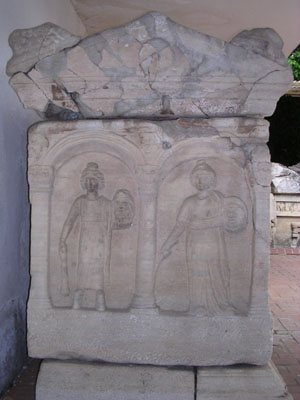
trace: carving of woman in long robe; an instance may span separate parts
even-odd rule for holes
[[[199,161],[191,172],[190,179],[192,184],[198,192],[184,200],[179,210],[175,226],[161,249],[159,257],[160,259],[156,278],[160,279],[160,270],[167,267],[170,274],[173,266],[178,262],[171,254],[181,239],[185,238],[185,257],[181,257],[184,265],[179,268],[187,268],[187,295],[188,299],[185,306],[177,306],[175,293],[175,304],[167,300],[166,304],[162,291],[157,297],[157,304],[161,309],[177,311],[188,311],[192,313],[210,315],[216,315],[230,308],[229,281],[229,271],[224,234],[224,198],[223,194],[213,189],[216,185],[216,175],[214,170],[203,161]]]

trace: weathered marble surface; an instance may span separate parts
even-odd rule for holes
[[[296,193],[300,194],[300,173],[297,172],[297,165],[295,166],[295,170],[277,163],[272,163],[272,193],[281,193],[285,194],[289,193],[292,194],[292,193],[296,194]]]
[[[289,166],[289,169],[291,169],[299,174],[300,174],[300,162],[292,166]]]
[[[287,91],[292,80],[291,70],[282,52],[282,40],[272,29],[257,29],[242,32],[229,43],[184,27],[175,23],[163,15],[156,12],[152,12],[125,26],[105,31],[82,40],[74,47],[75,38],[61,33],[61,29],[52,26],[51,30],[55,45],[44,42],[42,52],[25,46],[27,59],[23,61],[23,48],[19,56],[19,50],[8,65],[8,73],[12,76],[10,82],[25,107],[35,109],[46,119],[76,119],[124,116],[152,117],[157,116],[167,118],[178,116],[208,117],[215,116],[265,116],[273,113],[278,98]],[[35,45],[36,37],[44,26],[17,32],[12,34],[10,42],[13,48],[19,47],[19,36],[25,37]],[[60,49],[56,39],[63,36]]]
[[[194,373],[192,369],[170,369],[159,367],[128,366],[63,362],[55,361],[43,361],[40,371],[37,383],[36,396],[36,400],[139,400],[194,400]]]
[[[274,400],[280,399],[289,400],[293,400],[292,396],[288,393],[286,386],[273,363],[261,367],[245,366],[237,366],[225,368],[198,368],[197,377],[197,399],[200,400]]]
[[[269,153],[265,143],[268,136],[268,123],[263,120],[237,118],[145,122],[136,120],[52,122],[36,124],[29,131],[29,178],[32,209],[31,288],[28,306],[28,346],[30,356],[66,359],[70,358],[170,365],[226,365],[234,363],[265,364],[271,357],[272,322],[268,306],[267,280],[269,245],[269,195],[270,173]]]
[[[93,364],[74,362],[43,361],[37,383],[36,400],[126,400],[191,400],[197,397],[198,400],[275,400],[279,399],[292,400],[283,381],[272,363],[262,367],[244,366],[221,368],[216,367],[191,369],[168,368],[144,366],[127,366],[100,364]],[[194,380],[194,374],[197,374],[197,381]]]
[[[67,31],[52,23],[48,22],[34,28],[24,29],[18,29],[12,32],[9,38],[9,44],[13,52],[13,56],[8,62],[6,72],[10,76],[18,72],[28,72],[39,60],[57,53],[62,50],[73,46],[79,42],[80,38],[71,34]]]

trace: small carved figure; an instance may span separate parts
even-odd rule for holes
[[[60,238],[59,251],[61,262],[62,276],[61,293],[66,296],[70,294],[70,286],[68,282],[68,258],[67,239],[73,228],[76,220],[80,218],[80,226],[77,273],[75,285],[74,302],[74,308],[95,308],[102,312],[105,308],[104,293],[105,276],[109,274],[111,243],[111,235],[112,229],[125,229],[131,226],[134,215],[134,201],[129,191],[125,189],[117,191],[112,201],[103,196],[99,196],[98,192],[104,188],[104,176],[95,162],[89,162],[81,175],[80,182],[83,189],[86,190],[86,194],[82,195],[76,199],[71,207],[69,214],[64,224]]]
[[[214,190],[217,181],[215,171],[201,159],[191,172],[190,179],[192,184],[198,192],[184,200],[179,210],[175,226],[160,250],[156,279],[160,279],[160,269],[175,266],[178,261],[171,256],[182,237],[185,241],[185,255],[181,267],[186,269],[187,280],[186,300],[179,303],[174,295],[174,304],[162,292],[156,291],[156,302],[161,309],[171,311],[188,311],[192,313],[208,315],[215,315],[227,311],[233,311],[230,299],[229,281],[230,277],[224,231],[237,232],[245,228],[247,224],[247,211],[243,202],[235,197],[225,198],[222,193]],[[175,278],[169,277],[170,282]]]

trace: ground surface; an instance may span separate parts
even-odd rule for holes
[[[292,255],[271,255],[270,284],[269,295],[271,308],[274,316],[274,342],[272,359],[278,369],[294,399],[295,400],[300,400],[300,256]]]
[[[280,251],[275,255],[271,254],[270,285],[269,295],[271,307],[274,315],[274,349],[272,359],[278,369],[294,399],[295,400],[300,400],[300,256],[288,254],[284,251]],[[24,367],[22,372],[14,384],[3,397],[2,400],[34,400],[35,384],[40,361],[35,359],[30,359],[28,366]]]

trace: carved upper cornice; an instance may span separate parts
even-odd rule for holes
[[[51,32],[55,45],[51,42],[43,41],[43,51],[36,54],[36,49],[33,45],[42,26],[13,33],[10,38],[10,44],[15,54],[9,62],[7,73],[11,76],[10,83],[26,108],[34,109],[45,119],[58,119],[63,120],[114,117],[156,117],[169,119],[179,117],[206,117],[247,116],[262,117],[273,113],[278,98],[287,91],[292,81],[292,72],[282,52],[282,41],[276,32],[269,28],[244,31],[228,42],[206,35],[180,25],[163,15],[156,12],[151,12],[133,22],[119,28],[111,29],[91,36],[80,41],[60,28],[51,24]],[[27,61],[20,58],[20,52],[27,53]],[[28,59],[33,60],[28,65]]]

